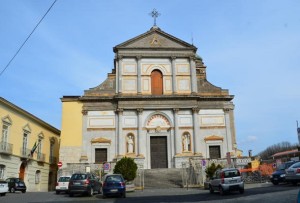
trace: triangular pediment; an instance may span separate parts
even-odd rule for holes
[[[112,140],[101,137],[97,137],[99,138],[93,138],[91,141],[92,144],[97,143],[109,143],[110,145],[111,141]]]
[[[27,124],[23,127],[23,131],[30,132],[31,132],[31,128],[29,124]]]
[[[223,137],[215,135],[210,135],[212,136],[208,136],[203,139],[206,141],[213,141],[222,140],[223,142]]]
[[[12,120],[8,114],[7,116],[3,117],[2,120],[3,122],[9,125],[13,124],[12,123]]]
[[[197,48],[194,46],[169,34],[164,32],[158,28],[153,27],[147,32],[118,45],[113,49],[116,51],[116,49],[128,48],[132,49],[133,48],[162,48],[189,49],[193,49],[196,51]]]

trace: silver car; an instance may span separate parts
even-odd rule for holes
[[[286,182],[289,182],[293,184],[293,185],[297,185],[298,182],[300,182],[300,162],[298,162],[292,165],[287,169],[286,170],[286,174],[285,178]]]
[[[209,187],[210,193],[214,193],[214,191],[219,191],[221,195],[224,195],[225,192],[234,191],[239,191],[241,194],[244,193],[244,183],[241,177],[239,170],[235,168],[226,168],[222,169],[218,169],[214,174],[209,183]]]

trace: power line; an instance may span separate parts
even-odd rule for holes
[[[58,0],[54,0],[54,1],[47,11],[41,19],[37,24],[29,35],[17,51],[5,67],[1,72],[0,75],[0,77],[9,66],[10,64],[18,54],[22,48],[26,43],[31,36],[39,25],[43,20],[45,17],[49,12],[56,2]]]

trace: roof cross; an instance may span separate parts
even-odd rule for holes
[[[154,26],[156,26],[156,18],[162,14],[158,13],[159,12],[155,9],[152,9],[154,10],[150,13],[148,14],[151,15],[154,19]]]

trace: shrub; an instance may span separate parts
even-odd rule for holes
[[[122,174],[122,175],[126,181],[131,181],[135,179],[137,170],[137,165],[134,161],[134,159],[126,157],[123,157],[122,159],[117,162],[113,171],[116,174]]]
[[[206,175],[207,178],[211,179],[213,176],[213,175],[217,169],[222,169],[222,167],[219,163],[216,167],[215,163],[213,163],[205,169]]]

